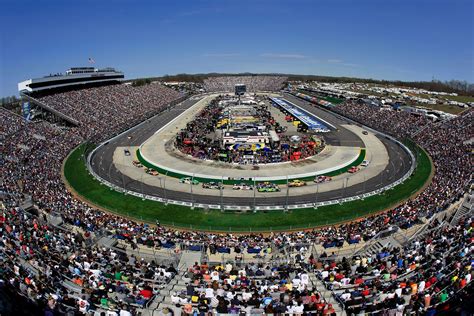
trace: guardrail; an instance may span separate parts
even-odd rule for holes
[[[166,204],[171,204],[190,207],[192,209],[196,208],[209,209],[217,209],[223,211],[259,211],[282,210],[287,210],[307,208],[315,208],[349,202],[367,198],[377,195],[389,190],[402,183],[410,177],[415,169],[416,165],[416,159],[412,152],[402,143],[393,137],[363,125],[364,128],[389,139],[396,143],[409,154],[411,161],[410,169],[398,180],[381,188],[366,193],[344,198],[311,203],[303,203],[280,205],[264,206],[232,205],[216,204],[198,203],[171,199],[137,192],[123,188],[108,181],[99,176],[93,169],[91,164],[92,156],[100,147],[129,131],[129,130],[137,128],[146,122],[145,121],[121,133],[108,140],[103,142],[87,155],[86,160],[86,165],[89,173],[97,179],[101,183],[118,192],[129,195]],[[342,116],[336,113],[333,113],[338,116]]]

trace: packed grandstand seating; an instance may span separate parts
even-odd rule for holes
[[[400,138],[411,137],[429,153],[436,168],[432,183],[418,196],[389,211],[351,223],[304,232],[240,235],[185,231],[180,232],[157,225],[146,225],[93,208],[73,197],[67,190],[61,179],[61,164],[70,151],[87,138],[105,139],[164,107],[181,96],[177,93],[155,84],[143,87],[112,86],[74,91],[43,97],[41,101],[81,122],[79,127],[58,127],[46,122],[25,122],[21,117],[0,108],[1,174],[2,212],[0,219],[1,278],[0,285],[12,289],[52,315],[100,310],[127,315],[149,305],[160,291],[177,273],[176,269],[95,245],[98,237],[105,235],[118,239],[133,248],[140,247],[192,249],[197,246],[212,251],[227,249],[233,253],[254,250],[260,251],[303,243],[317,243],[327,248],[368,241],[389,226],[407,228],[442,210],[465,193],[472,180],[472,146],[465,141],[473,138],[473,111],[469,110],[454,119],[434,123],[410,114],[347,102],[336,107],[336,112]],[[427,310],[429,306],[446,301],[464,287],[471,286],[473,218],[465,218],[454,227],[437,228],[435,221],[430,236],[410,243],[403,249],[386,250],[370,257],[351,258],[335,261],[323,256],[285,266],[272,264],[234,268],[199,265],[192,266],[185,276],[194,287],[184,293],[168,294],[173,306],[177,295],[182,315],[193,315],[193,310],[225,312],[250,311],[284,311],[296,314],[313,311],[322,316],[336,313],[312,285],[305,286],[306,273],[315,271],[348,312],[386,310]],[[242,82],[234,77],[209,79],[206,83],[207,91],[222,91],[238,82],[259,90],[276,90],[285,78],[263,76],[262,83],[252,76]],[[40,210],[38,215],[25,212],[20,205],[29,195]],[[65,223],[58,227],[48,222],[48,215],[59,214]]]
[[[243,313],[247,315],[274,314],[280,314],[301,315],[305,312],[319,312],[328,316],[336,311],[331,304],[326,304],[318,291],[314,288],[306,269],[314,269],[308,262],[299,262],[295,264],[250,264],[243,266],[237,266],[228,262],[224,265],[210,265],[206,263],[200,264],[196,262],[189,270],[186,276],[186,286],[182,290],[174,291],[170,297],[171,303],[188,305],[188,309],[195,309],[201,312],[215,311],[221,314],[238,314]]]
[[[324,281],[327,287],[348,312],[356,314],[380,312],[384,310],[396,310],[400,315],[431,310],[443,304],[448,298],[464,288],[471,282],[472,272],[472,253],[474,249],[472,241],[473,218],[468,218],[461,221],[454,227],[436,227],[441,224],[435,219],[429,228],[429,232],[420,240],[416,240],[409,244],[403,249],[384,249],[369,256],[358,256],[348,259],[344,258],[340,261],[328,260],[316,262],[316,270],[320,279]]]
[[[474,161],[470,152],[473,147],[466,142],[474,137],[473,122],[473,110],[468,110],[458,117],[449,120],[433,123],[423,116],[418,116],[404,112],[400,112],[368,106],[361,106],[352,102],[347,102],[337,107],[335,111],[360,122],[371,122],[374,128],[388,133],[400,138],[411,137],[429,153],[436,168],[436,172],[430,185],[414,200],[406,203],[403,207],[396,211],[400,212],[407,218],[411,218],[410,214],[415,216],[424,215],[429,215],[447,206],[451,200],[456,199],[459,195],[464,193],[471,180],[471,167]]]
[[[279,91],[282,87],[286,80],[287,82],[287,77],[279,76],[264,76],[261,75],[257,76],[235,76],[215,77],[211,77],[204,80],[204,89],[208,92],[234,92],[235,85],[242,84],[246,85],[247,92],[266,91]]]
[[[99,139],[106,139],[111,133],[125,129],[142,121],[146,118],[152,116],[160,111],[171,102],[177,100],[183,96],[180,93],[157,83],[146,84],[148,85],[134,86],[125,84],[113,85],[69,91],[61,93],[52,94],[39,98],[39,100],[54,109],[80,122],[80,124],[88,128],[80,128],[81,136],[87,139],[93,136]]]
[[[90,238],[86,235],[48,225],[45,217],[35,217],[6,201],[6,205],[10,211],[2,216],[1,221],[6,234],[2,237],[12,236],[2,240],[3,278],[27,297],[34,300],[42,299],[47,300],[47,309],[55,310],[55,300],[61,297],[61,311],[73,310],[77,309],[84,311],[90,305],[97,304],[104,308],[117,308],[143,307],[149,302],[158,291],[161,286],[171,280],[177,272],[173,267],[167,267],[132,256],[127,256],[110,249],[93,246]],[[87,290],[77,291],[78,288]]]

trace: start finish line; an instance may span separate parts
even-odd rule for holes
[[[307,125],[309,129],[319,132],[328,132],[331,130],[327,126],[320,121],[317,117],[302,110],[297,107],[292,105],[284,100],[277,98],[271,98],[271,100],[278,105],[287,111],[295,117],[300,121]]]

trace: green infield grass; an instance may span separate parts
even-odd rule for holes
[[[108,211],[145,222],[154,223],[158,221],[162,224],[178,228],[199,230],[245,232],[287,230],[304,229],[349,221],[387,209],[411,197],[424,186],[429,179],[432,171],[432,165],[427,153],[415,144],[407,144],[417,157],[417,166],[412,176],[402,184],[380,195],[341,204],[320,207],[316,209],[312,208],[292,210],[288,212],[280,211],[263,211],[242,213],[232,212],[222,212],[218,210],[205,210],[197,208],[193,209],[186,207],[146,200],[112,190],[95,179],[87,170],[84,157],[85,145],[78,146],[66,159],[63,166],[64,178],[68,187],[81,199],[98,207]]]

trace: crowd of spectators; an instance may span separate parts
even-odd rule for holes
[[[76,309],[82,312],[99,307],[105,309],[119,309],[131,311],[139,307],[144,307],[177,272],[173,267],[167,267],[119,252],[110,248],[102,247],[93,244],[87,234],[49,225],[45,216],[35,216],[19,208],[14,200],[5,200],[2,205],[5,210],[0,217],[1,228],[0,233],[1,265],[2,279],[26,297],[35,301],[49,311],[58,313]]]
[[[20,117],[14,117],[2,109],[2,126],[16,126],[17,132],[6,131],[2,146],[6,154],[2,158],[5,162],[2,166],[3,181],[2,190],[9,192],[28,192],[42,209],[62,213],[66,221],[90,230],[107,225],[110,230],[126,234],[128,239],[131,231],[139,238],[154,239],[156,235],[162,238],[170,238],[177,242],[188,241],[193,238],[196,243],[211,241],[223,246],[235,244],[235,239],[231,237],[217,237],[202,233],[185,233],[178,236],[162,227],[143,227],[130,221],[113,216],[92,208],[76,200],[67,192],[60,178],[60,170],[62,161],[69,151],[81,140],[76,129],[60,130],[45,123],[24,123]],[[432,184],[416,198],[409,201],[396,208],[381,215],[368,217],[364,220],[349,224],[342,225],[337,229],[324,229],[302,235],[290,234],[275,237],[277,244],[282,237],[282,242],[299,241],[306,238],[317,239],[322,242],[358,240],[368,240],[389,225],[396,225],[405,229],[416,223],[420,215],[429,215],[444,208],[449,202],[463,193],[470,180],[470,166],[472,162],[469,145],[463,141],[472,138],[472,111],[453,120],[437,124],[417,135],[420,142],[430,154],[436,167],[436,171]],[[255,240],[260,243],[265,243],[265,239],[258,236],[251,236],[249,240]],[[401,129],[393,119],[390,124],[395,131]],[[11,120],[16,119],[17,124],[6,124],[6,120]]]
[[[209,265],[204,262],[200,264],[196,262],[189,270],[185,279],[186,285],[184,289],[171,293],[172,309],[175,305],[182,306],[185,314],[190,314],[195,311],[201,315],[216,314],[241,314],[250,315],[273,314],[281,315],[285,314],[294,315],[312,314],[317,315],[335,315],[335,310],[332,305],[327,303],[313,285],[307,269],[311,268],[305,261],[295,263],[277,264],[268,263],[260,264],[235,265],[229,262],[224,265]]]
[[[349,314],[374,313],[380,313],[385,310],[392,310],[398,315],[404,315],[413,313],[420,314],[426,313],[431,314],[451,308],[446,302],[450,298],[466,287],[472,287],[471,280],[474,273],[472,260],[474,251],[473,236],[474,223],[472,217],[462,219],[456,226],[445,225],[438,227],[441,223],[435,220],[428,229],[428,233],[408,244],[403,248],[383,249],[370,255],[356,256],[352,258],[344,258],[340,261],[328,260],[324,258],[316,263],[316,270],[323,281],[345,308]]]
[[[82,124],[78,127],[59,127],[43,121],[26,122],[20,117],[0,107],[0,168],[2,179],[0,190],[3,196],[18,199],[29,195],[40,209],[47,213],[60,213],[67,225],[74,227],[81,236],[102,231],[133,244],[144,244],[156,247],[164,245],[180,245],[187,247],[198,244],[215,248],[222,247],[263,249],[273,246],[290,245],[302,242],[315,242],[330,246],[335,241],[345,241],[356,242],[370,239],[391,224],[405,229],[417,222],[421,216],[429,216],[445,208],[449,203],[463,194],[470,183],[473,161],[471,153],[472,147],[467,141],[473,138],[473,110],[468,110],[456,118],[436,123],[429,123],[424,118],[405,113],[358,105],[348,102],[337,107],[335,111],[398,137],[410,136],[430,154],[436,169],[432,182],[420,195],[385,213],[368,217],[357,222],[305,232],[277,233],[269,236],[258,234],[246,235],[216,234],[192,231],[180,232],[160,226],[145,225],[93,208],[74,198],[66,189],[61,179],[61,164],[69,152],[87,137],[95,136],[102,139],[140,120],[141,106],[147,107],[149,111],[157,110],[178,97],[177,93],[167,91],[163,94],[153,97],[146,96],[147,89],[155,89],[152,84],[146,87],[133,88],[121,85],[75,91],[41,98],[43,102],[79,120]],[[128,284],[122,302],[129,295],[134,304],[141,304],[139,293],[149,284],[139,275],[148,273],[153,278],[163,272],[159,266],[148,266],[143,270],[139,260],[128,258],[118,258],[108,249],[86,248],[73,233],[57,230],[38,220],[22,218],[24,214],[15,201],[3,201],[0,231],[3,259],[2,280],[10,284],[34,300],[38,296],[48,303],[48,308],[55,310],[55,300],[65,298],[65,292],[55,292],[59,287],[58,280],[74,279],[90,292],[86,298],[102,298],[105,292],[118,293],[123,290],[122,283]],[[34,278],[30,272],[21,268],[26,262],[42,273]],[[464,229],[454,231],[446,231],[446,235],[458,239]],[[108,283],[106,279],[122,271],[120,279]],[[145,102],[154,98],[159,106],[155,107]],[[97,93],[100,88],[111,93]],[[127,109],[125,116],[119,109]],[[116,266],[127,267],[123,271]],[[100,289],[102,283],[107,290]],[[156,86],[157,90],[167,89]],[[460,275],[458,279],[464,278],[465,274]],[[443,245],[445,251],[451,250]]]
[[[403,111],[397,111],[390,108],[382,108],[378,106],[365,105],[353,100],[349,100],[333,108],[335,112],[342,114],[359,122],[367,125],[379,131],[393,135],[403,139],[404,138],[409,137],[424,127],[432,122],[425,116]]]
[[[360,105],[354,102],[347,102],[336,107],[335,111],[362,123],[383,131],[400,139],[411,138],[428,152],[432,159],[436,171],[430,185],[415,199],[406,203],[399,209],[404,217],[408,218],[422,214],[429,215],[447,206],[452,199],[458,197],[465,192],[472,179],[472,167],[474,160],[471,152],[472,146],[467,141],[474,137],[473,121],[474,111],[470,110],[453,119],[433,123],[423,116],[377,107]]]
[[[183,95],[176,91],[154,82],[145,85],[137,86],[125,84],[110,85],[70,91],[48,95],[38,99],[54,109],[80,122],[81,126],[80,130],[81,136],[87,139],[93,136],[99,140],[106,139],[112,132],[124,130],[163,110],[168,105],[172,102],[181,98]]]
[[[235,85],[242,84],[246,85],[246,92],[271,91],[279,91],[287,80],[287,77],[279,76],[264,76],[260,75],[258,76],[232,76],[214,77],[210,77],[204,80],[204,89],[208,92],[234,92]]]

